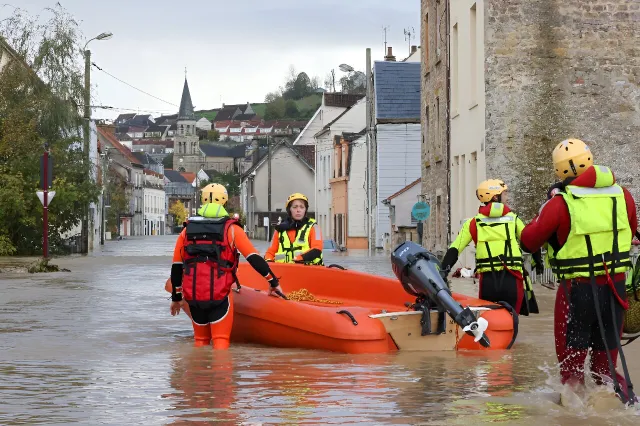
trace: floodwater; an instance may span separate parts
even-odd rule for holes
[[[103,251],[90,256],[57,259],[55,263],[72,271],[34,275],[13,273],[0,276],[0,425],[35,424],[84,424],[145,425],[206,423],[227,424],[439,424],[589,425],[639,424],[640,410],[620,408],[606,412],[577,402],[568,408],[557,405],[559,386],[553,341],[552,307],[555,293],[539,285],[535,286],[542,315],[521,318],[518,341],[511,351],[348,355],[317,351],[269,348],[236,344],[226,353],[192,347],[192,328],[184,313],[171,318],[164,283],[169,274],[174,237],[166,236],[108,241]],[[388,255],[370,256],[366,253],[328,254],[325,261],[365,272],[392,276]],[[625,350],[632,377],[640,384],[640,343],[634,342]],[[477,295],[477,287],[472,280],[454,280],[454,291]],[[256,243],[262,252],[266,247],[265,242]]]

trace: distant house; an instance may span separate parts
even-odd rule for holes
[[[420,200],[421,190],[421,179],[416,179],[415,181],[383,200],[382,203],[387,206],[389,210],[390,228],[389,228],[391,247],[394,247],[399,244],[406,241],[412,241],[421,244],[417,231],[418,221],[413,217],[412,212],[413,205]]]
[[[175,218],[168,213],[168,209],[177,201],[181,201],[190,214],[195,210],[195,188],[192,183],[193,182],[184,177],[180,172],[170,169],[165,169],[164,180],[165,199],[166,199],[165,205],[167,210],[167,215],[166,224],[168,231],[167,233],[171,233],[174,229],[174,224]]]
[[[231,105],[225,105],[223,102],[222,107],[215,117],[214,122],[218,121],[239,120],[250,120],[255,119],[257,115],[251,106],[249,102],[245,104]]]
[[[337,93],[323,93],[322,103],[311,119],[299,133],[293,143],[295,145],[313,145],[315,142],[314,136],[326,125],[334,120],[348,108],[352,106],[361,99],[364,95],[347,94]]]
[[[373,80],[374,86],[374,128],[372,134],[372,148],[375,153],[374,162],[376,166],[371,168],[369,179],[372,184],[370,202],[370,211],[374,212],[373,228],[370,242],[372,247],[389,249],[391,242],[389,208],[381,202],[421,177],[421,97],[421,63],[409,62],[375,61]]]
[[[294,146],[284,140],[272,147],[271,160],[271,209],[269,209],[269,156],[265,153],[241,178],[241,192],[240,201],[242,209],[246,213],[247,226],[252,238],[270,239],[273,224],[277,223],[278,218],[282,219],[286,218],[285,205],[288,196],[295,192],[301,192],[309,197],[314,191],[315,155],[313,146]],[[310,202],[309,214],[314,218],[315,206]],[[265,219],[268,226],[264,227]]]
[[[209,131],[212,130],[212,122],[207,119],[208,118],[202,117],[196,123],[196,127],[201,130]]]

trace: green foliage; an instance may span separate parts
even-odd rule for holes
[[[229,197],[233,196],[240,195],[240,190],[239,186],[240,182],[240,175],[234,172],[218,172],[213,175],[209,181],[202,181],[200,186],[201,188],[209,184],[213,183],[217,183],[222,185],[226,187]]]
[[[319,78],[315,76],[312,80],[305,72],[297,73],[292,65],[285,80],[285,85],[277,90],[269,93],[265,97],[264,113],[261,115],[258,106],[254,107],[255,112],[268,120],[295,119],[307,119],[311,117],[320,105],[321,101],[321,95],[315,92],[319,87]]]
[[[220,137],[220,133],[218,130],[212,129],[207,132],[207,139],[210,141],[219,141]]]
[[[162,163],[165,169],[173,169],[173,154],[171,153],[169,153],[163,158]]]
[[[84,101],[83,75],[79,66],[81,57],[79,53],[80,35],[76,22],[59,6],[49,10],[53,16],[43,25],[19,12],[1,22],[0,31],[20,59],[10,61],[0,72],[0,254],[33,254],[41,252],[43,209],[35,193],[39,183],[40,158],[45,143],[48,144],[53,161],[53,189],[56,193],[49,210],[49,233],[52,254],[59,251],[62,243],[61,234],[70,230],[80,222],[85,207],[92,201],[96,201],[99,191],[96,184],[90,178],[90,165],[83,161],[80,109]]]
[[[285,100],[281,97],[280,97],[275,100],[267,105],[265,110],[265,114],[264,116],[265,120],[274,120],[281,119],[285,117],[286,108],[286,104]]]
[[[106,209],[107,225],[106,229],[115,234],[119,234],[120,215],[129,212],[130,208],[131,192],[131,188],[129,187],[125,178],[114,170],[110,168],[108,171],[108,181],[106,189],[106,194],[108,194],[109,205],[110,207]]]
[[[217,115],[218,111],[216,110],[201,110],[199,111],[195,111],[195,114],[198,119],[203,117],[208,119],[209,121],[213,121]]]

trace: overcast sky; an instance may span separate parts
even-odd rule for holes
[[[344,62],[363,72],[365,67],[365,48],[371,47],[374,60],[383,59],[383,26],[389,26],[387,39],[399,61],[409,55],[409,42],[405,40],[404,28],[412,28],[420,32],[420,0],[246,0],[242,1],[218,0],[147,1],[133,0],[60,0],[61,5],[79,21],[81,29],[87,40],[105,31],[113,31],[114,37],[109,40],[91,42],[92,59],[100,67],[117,77],[166,101],[178,105],[183,85],[185,66],[195,109],[215,108],[224,103],[262,102],[266,94],[282,85],[290,65],[312,77],[318,75],[322,82],[331,68],[336,68],[336,80],[342,75],[337,66]],[[91,75],[94,104],[144,111],[157,115],[177,112],[177,108],[136,91],[94,68]],[[46,14],[42,8],[55,6],[55,0],[6,0],[0,2],[23,8],[32,15]],[[113,118],[125,110],[114,111],[94,110],[94,118]],[[12,9],[0,8],[0,17],[8,15]],[[419,46],[419,33],[411,43]]]

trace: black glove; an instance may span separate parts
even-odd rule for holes
[[[270,285],[270,287],[275,288],[279,286],[279,282],[277,277],[274,276],[271,280],[268,281]]]
[[[547,199],[551,199],[558,191],[564,191],[565,186],[563,182],[558,182],[550,186],[547,192]]]

